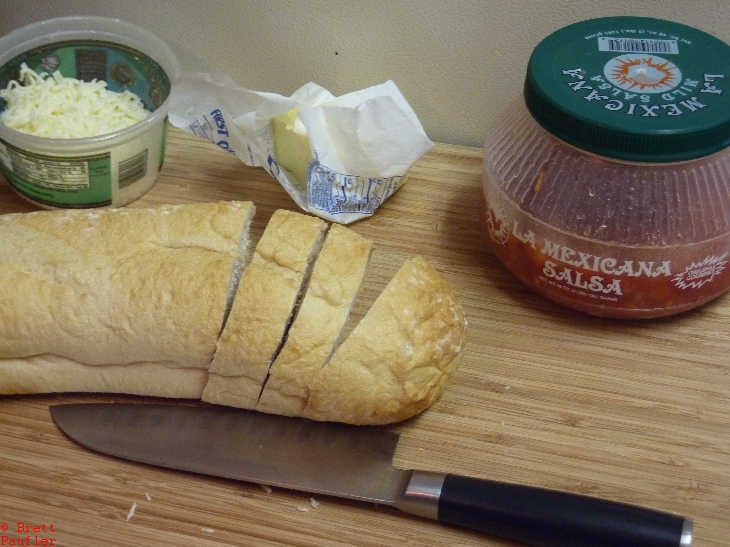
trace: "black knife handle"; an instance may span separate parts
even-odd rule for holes
[[[438,501],[437,514],[430,515],[442,522],[467,528],[536,547],[690,547],[692,540],[692,521],[683,517],[630,505],[570,493],[448,474],[439,474],[414,471],[406,495],[416,499]],[[427,495],[418,496],[416,484],[420,482],[429,485]],[[443,477],[439,492],[434,488]],[[421,510],[421,516],[430,516]]]

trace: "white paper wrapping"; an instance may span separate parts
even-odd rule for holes
[[[206,139],[235,155],[247,165],[263,167],[280,182],[295,202],[304,210],[331,221],[346,224],[372,215],[382,203],[404,183],[407,170],[432,146],[415,113],[397,87],[392,81],[337,97],[314,83],[304,85],[289,97],[266,92],[251,91],[238,85],[227,75],[218,73],[183,74],[175,83],[171,96],[169,119],[173,125]],[[297,185],[292,174],[277,163],[274,152],[272,118],[297,108],[308,138],[314,160],[309,163],[306,186]]]

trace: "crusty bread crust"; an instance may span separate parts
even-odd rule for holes
[[[345,422],[361,425],[375,425],[400,421],[413,416],[431,405],[442,392],[460,362],[465,341],[467,323],[453,291],[444,277],[421,257],[417,256],[405,262],[357,326],[310,383],[308,403],[304,410],[304,416],[316,420]]]
[[[22,359],[0,359],[0,393],[25,394],[67,392],[106,393],[120,393],[134,395],[153,395],[159,397],[199,399],[207,379],[207,372],[204,368],[180,367],[171,362],[139,363],[132,365],[88,365],[53,355],[40,355]],[[11,391],[5,391],[10,386]]]
[[[144,366],[205,369],[211,361],[223,322],[230,275],[235,263],[241,237],[245,238],[255,209],[251,202],[221,202],[140,209],[128,208],[121,209],[48,211],[0,216],[0,346],[0,393],[28,392],[23,386],[38,385],[33,377],[46,374],[50,377],[42,391],[76,391],[108,389],[112,391],[164,396],[175,389],[149,380],[162,375],[133,375],[133,370],[142,370]],[[93,370],[94,381],[87,377],[92,366],[121,365],[129,376],[115,385]],[[51,378],[58,379],[65,365],[67,373],[57,386]],[[186,388],[186,396],[194,394]]]
[[[372,249],[372,242],[344,226],[332,224],[313,268],[306,293],[288,334],[286,342],[272,366],[256,410],[282,415],[301,416],[308,398],[308,385],[310,380],[324,365],[334,350],[364,277]]]
[[[297,302],[327,226],[325,222],[316,217],[279,209],[273,214],[256,248],[252,261],[243,272],[226,325],[220,337],[214,357],[209,369],[209,379],[202,396],[203,401],[245,408],[255,408],[270,366],[280,348],[296,308]]]

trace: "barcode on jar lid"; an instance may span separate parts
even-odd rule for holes
[[[678,54],[678,44],[677,40],[643,39],[620,38],[598,37],[598,47],[599,51],[603,51],[627,53]]]

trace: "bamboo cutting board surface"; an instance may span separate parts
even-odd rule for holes
[[[468,342],[461,367],[441,398],[420,416],[392,427],[403,434],[396,456],[397,466],[458,473],[586,494],[645,506],[694,518],[696,547],[721,547],[730,541],[730,294],[702,308],[674,318],[642,322],[619,322],[589,317],[563,309],[530,292],[506,272],[487,247],[480,232],[477,211],[481,180],[481,153],[479,149],[437,145],[412,168],[408,183],[384,203],[373,217],[350,226],[375,242],[376,248],[366,282],[352,317],[357,320],[406,258],[421,253],[451,281],[469,320]],[[330,547],[341,546],[507,546],[505,541],[408,516],[392,509],[284,491],[144,466],[89,452],[62,436],[51,420],[47,407],[56,403],[129,400],[115,395],[60,394],[56,395],[0,397],[0,537],[71,547],[100,546],[272,546]],[[277,182],[260,168],[251,168],[212,144],[171,127],[164,170],[154,189],[130,206],[238,199],[254,201],[258,211],[251,231],[255,242],[275,209],[298,209]],[[35,211],[1,180],[0,213]]]

